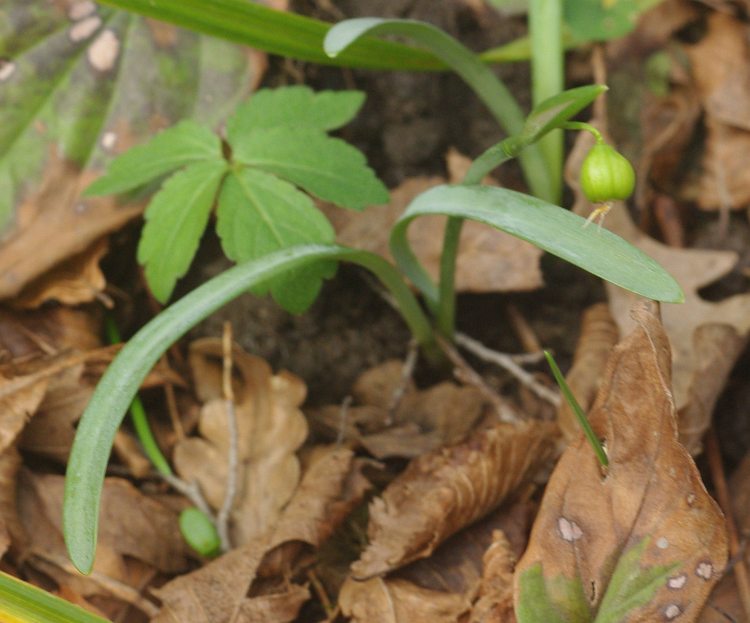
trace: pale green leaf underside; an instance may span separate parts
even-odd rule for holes
[[[106,174],[97,180],[87,188],[86,195],[96,195],[115,194],[134,189],[188,164],[205,160],[217,160],[222,158],[221,143],[219,137],[206,127],[192,120],[185,120],[165,130],[146,143],[132,148],[115,159],[109,167]]]
[[[221,190],[217,212],[217,232],[220,237],[224,251],[229,258],[237,262],[244,262],[258,258],[278,250],[302,244],[333,242],[335,235],[333,228],[322,213],[317,209],[310,198],[290,184],[270,174],[255,169],[241,169],[228,176]],[[275,300],[287,310],[296,313],[303,311],[315,300],[321,286],[322,278],[331,277],[336,265],[326,262],[305,267],[254,288],[255,294],[263,294],[270,289]]]
[[[169,299],[177,280],[186,273],[197,250],[200,239],[206,227],[219,184],[226,169],[225,161],[210,160],[193,164],[169,178],[152,200],[145,214],[146,223],[143,229],[138,250],[138,260],[145,268],[145,276],[156,299],[164,303]]]
[[[516,614],[519,623],[591,623],[592,619],[579,578],[571,578],[559,577],[552,579],[545,578],[542,572],[542,563],[537,563],[521,574],[519,585],[520,594]]]
[[[329,137],[320,131],[285,127],[256,131],[242,137],[233,145],[235,159],[242,163],[277,175],[299,186],[311,194],[340,206],[356,209],[361,209],[369,205],[386,203],[389,198],[388,191],[367,165],[365,157],[358,150],[339,139]]]
[[[534,197],[506,189],[484,186],[438,186],[418,196],[410,205],[393,230],[391,238],[391,251],[402,268],[424,293],[436,297],[434,285],[417,267],[405,241],[407,225],[417,216],[439,214],[478,221],[502,230],[524,240],[618,286],[654,300],[675,303],[684,301],[684,295],[678,283],[659,264],[626,241],[608,230],[594,226],[583,228],[586,220],[573,213]]]
[[[364,93],[357,91],[327,91],[315,92],[307,86],[292,86],[278,89],[262,89],[241,105],[227,122],[227,139],[232,146],[243,136],[257,129],[266,129],[281,126],[305,127],[325,131],[337,129],[349,122],[356,114],[364,102]]]

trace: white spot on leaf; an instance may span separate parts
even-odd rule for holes
[[[16,64],[12,61],[5,59],[0,59],[0,82],[8,80],[15,72],[16,68]]]
[[[713,566],[710,562],[706,561],[701,561],[697,566],[695,572],[697,576],[706,581],[710,580],[713,575]]]
[[[117,141],[117,134],[111,131],[107,131],[102,137],[101,142],[102,147],[107,150],[111,150],[115,145]]]
[[[696,500],[696,495],[692,493],[689,493],[686,499],[687,504],[692,507]]]
[[[660,549],[666,549],[669,545],[669,544],[668,540],[664,537],[660,537],[656,542],[656,546]]]
[[[97,70],[102,72],[109,71],[114,65],[119,54],[120,42],[116,35],[110,30],[104,30],[90,46],[87,53],[91,65]]]
[[[683,573],[676,576],[674,576],[668,579],[667,585],[669,589],[676,590],[682,589],[685,585],[687,581],[687,574]]]
[[[89,38],[98,30],[102,23],[102,20],[97,16],[92,16],[74,24],[69,31],[69,39],[74,42],[79,42]]]
[[[578,524],[563,517],[558,518],[558,527],[561,537],[566,541],[573,542],[583,537],[583,532]]]
[[[677,618],[682,612],[681,608],[675,604],[670,604],[664,609],[664,614],[667,620],[673,620]]]
[[[94,2],[90,0],[83,0],[74,3],[69,9],[68,16],[72,21],[76,21],[80,20],[96,11],[96,6]]]

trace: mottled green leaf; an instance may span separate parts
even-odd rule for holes
[[[361,209],[369,205],[386,203],[389,197],[387,189],[368,166],[362,153],[342,140],[329,137],[318,130],[293,128],[280,126],[266,130],[259,130],[243,136],[234,143],[234,156],[239,162],[280,176],[320,198],[348,208]]]
[[[225,161],[206,161],[192,164],[170,177],[154,197],[145,213],[146,223],[143,230],[138,249],[138,261],[145,266],[145,275],[155,298],[164,303],[169,299],[177,280],[186,273],[197,250],[200,239],[206,227],[219,184],[226,169]]]
[[[115,194],[134,189],[144,184],[191,163],[207,160],[222,160],[221,142],[217,135],[203,125],[191,120],[185,120],[170,128],[163,131],[145,144],[134,147],[115,159],[107,170],[106,174],[87,188],[85,195],[94,195]]]
[[[564,18],[574,38],[581,41],[587,41],[592,40],[603,41],[623,36],[635,28],[639,16],[646,10],[658,4],[662,0],[565,0],[564,5]]]
[[[122,205],[111,198],[80,198],[80,191],[120,153],[187,117],[214,127],[220,123],[257,80],[257,68],[244,48],[87,2],[48,2],[44,0],[7,0],[0,10],[0,233],[14,244],[0,248],[0,297],[12,296],[27,282],[134,216],[137,207]],[[42,223],[53,223],[68,234],[48,244],[51,233]],[[16,210],[24,203],[24,221],[16,220]]]
[[[357,91],[325,91],[315,92],[307,86],[293,86],[276,89],[262,89],[238,107],[235,113],[227,120],[227,137],[230,144],[238,143],[241,137],[255,130],[280,126],[291,126],[304,127],[327,131],[337,129],[349,122],[356,114],[364,102],[364,93]]]
[[[226,256],[238,262],[244,262],[262,257],[278,250],[302,244],[333,242],[335,236],[333,228],[309,197],[290,184],[270,174],[250,168],[233,172],[227,179],[221,190],[217,212],[217,229]],[[316,298],[323,278],[331,277],[335,269],[335,263],[323,262],[304,267],[253,289],[255,294],[262,294],[270,290],[275,300],[287,310],[297,313],[305,310]]]

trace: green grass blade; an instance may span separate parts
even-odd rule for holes
[[[322,261],[348,261],[365,267],[378,277],[397,301],[400,311],[416,340],[429,350],[433,343],[432,329],[414,296],[395,267],[378,255],[335,245],[306,245],[283,250],[256,260],[238,265],[211,279],[163,311],[140,330],[118,354],[99,383],[81,419],[72,449],[66,475],[63,514],[63,530],[67,547],[74,565],[83,572],[89,572],[93,566],[102,486],[114,437],[128,408],[142,381],[164,352],[190,329],[225,304],[259,283],[268,281],[309,264]]]
[[[482,186],[450,186],[443,185],[431,189],[417,197],[409,206],[392,231],[390,245],[392,254],[403,271],[412,279],[413,256],[408,247],[406,231],[410,222],[416,217],[436,214],[474,220],[502,230],[524,240],[616,285],[640,295],[659,301],[675,303],[684,301],[684,295],[678,283],[659,264],[626,241],[608,230],[595,227],[583,227],[586,220],[577,215],[539,199],[507,189]]]
[[[323,40],[332,24],[288,12],[277,11],[248,0],[160,0],[101,0],[101,3],[174,24],[178,26],[287,57],[323,64],[375,69],[430,70],[446,69],[432,54],[411,46],[369,38],[361,41],[337,59],[332,59],[323,52]]]
[[[0,620],[4,623],[109,623],[107,620],[41,589],[5,573],[0,572]]]

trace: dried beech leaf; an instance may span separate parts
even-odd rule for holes
[[[461,595],[422,588],[406,580],[375,577],[364,581],[359,581],[349,578],[343,585],[339,595],[339,604],[344,615],[351,617],[352,623],[455,623],[470,607],[468,600]]]
[[[15,541],[15,546],[22,549],[25,545],[25,533],[18,517],[16,496],[17,486],[17,476],[22,464],[22,459],[15,447],[10,447],[0,454],[0,558],[2,558],[11,544],[11,540]]]
[[[515,572],[516,613],[520,622],[563,621],[695,621],[711,589],[721,575],[727,561],[727,537],[722,513],[707,493],[692,459],[677,439],[675,411],[670,388],[670,351],[666,335],[653,309],[644,305],[634,308],[637,329],[615,349],[608,363],[605,379],[589,419],[598,435],[605,439],[610,465],[605,475],[583,435],[565,451],[549,481],[528,547]]]
[[[484,554],[484,569],[480,589],[480,595],[471,612],[470,623],[510,623],[515,622],[515,616],[513,608],[513,572],[516,560],[512,547],[505,535],[502,531],[496,531],[493,535],[493,542]]]
[[[566,377],[569,387],[584,411],[586,413],[593,402],[599,387],[602,371],[611,351],[618,339],[618,329],[606,303],[598,303],[585,310],[581,323],[581,331],[574,355],[573,363]],[[557,420],[564,437],[568,441],[579,438],[581,429],[575,414],[567,401],[562,401],[557,413]]]
[[[449,536],[493,510],[520,484],[526,480],[551,454],[556,427],[551,424],[529,422],[517,426],[501,425],[476,433],[462,444],[438,450],[413,460],[410,464],[371,505],[368,532],[370,543],[359,560],[352,565],[352,576],[357,579],[365,579],[388,572],[407,563],[430,555],[435,548]]]
[[[285,372],[274,375],[266,362],[235,347],[232,358],[241,378],[234,391],[239,443],[239,466],[238,489],[232,514],[232,536],[238,545],[265,534],[276,525],[282,509],[290,499],[299,482],[300,468],[296,452],[307,436],[307,423],[299,407],[305,396],[305,386],[297,377]],[[175,447],[174,462],[178,473],[188,481],[197,480],[213,508],[219,508],[224,496],[227,468],[228,434],[226,404],[224,398],[214,397],[203,406],[199,428],[203,438],[187,438]],[[192,343],[190,355],[199,394],[205,397],[221,395],[221,339],[206,338]]]
[[[605,225],[653,258],[673,275],[685,292],[685,303],[681,305],[665,305],[662,310],[662,322],[672,347],[672,389],[676,406],[681,441],[693,455],[700,453],[702,437],[709,425],[714,406],[730,372],[746,341],[750,327],[750,294],[739,294],[716,303],[705,301],[699,294],[699,290],[729,273],[737,262],[737,254],[732,252],[672,248],[658,242],[639,231],[622,205],[616,205],[607,216]],[[592,142],[589,134],[581,132],[566,165],[566,180],[576,193],[575,212],[588,215],[592,208],[580,191],[577,175],[581,162]],[[611,312],[624,336],[634,328],[629,311],[638,297],[607,283]]]
[[[259,621],[292,620],[307,595],[305,588],[292,584],[285,584],[283,591],[269,591],[267,585],[259,595],[254,589],[252,597],[246,597],[258,573],[269,575],[281,566],[289,566],[294,553],[284,547],[291,542],[306,543],[315,546],[323,542],[344,518],[350,508],[360,501],[365,491],[359,470],[351,451],[344,449],[334,449],[325,452],[307,470],[293,497],[274,526],[274,532],[251,540],[198,570],[176,578],[155,592],[164,604],[154,623],[223,623],[231,621]],[[233,618],[236,612],[243,613],[241,618]]]

